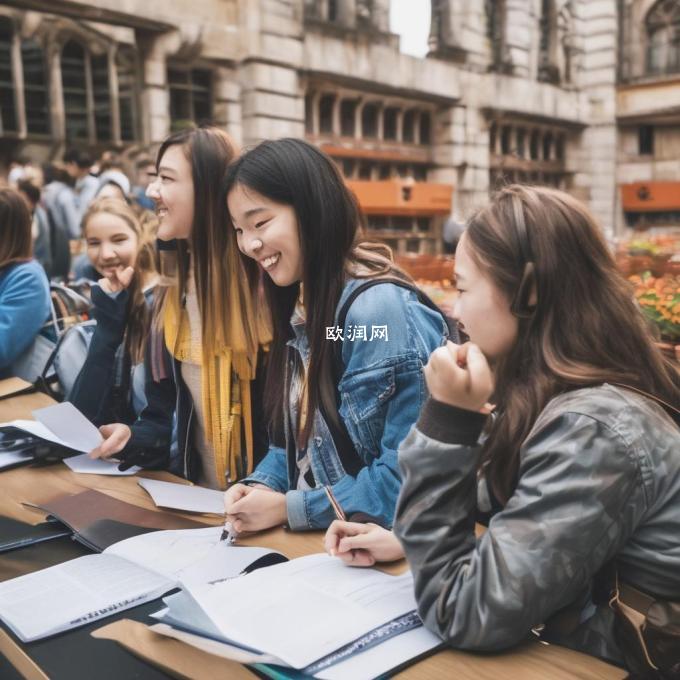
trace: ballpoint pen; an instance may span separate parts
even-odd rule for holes
[[[324,490],[329,501],[333,509],[335,515],[337,519],[342,521],[346,521],[346,516],[339,503],[335,497],[330,487],[326,486]]]
[[[223,530],[220,537],[220,541],[226,541],[227,545],[234,544],[238,534],[234,529],[231,523],[227,520],[225,522]]]

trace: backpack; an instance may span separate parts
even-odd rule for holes
[[[68,397],[76,378],[86,359],[92,335],[96,325],[95,320],[88,320],[91,303],[83,296],[64,285],[51,282],[50,287],[51,308],[50,318],[33,342],[12,365],[12,374],[29,382],[37,389],[46,393],[60,401]]]
[[[45,364],[42,372],[37,379],[40,389],[59,401],[68,400],[76,379],[86,360],[91,340],[96,328],[96,320],[86,320],[71,326],[63,332],[54,346]]]
[[[53,201],[44,204],[45,211],[47,216],[48,226],[48,238],[44,239],[49,247],[49,265],[48,278],[54,277],[66,279],[69,274],[71,261],[70,246],[70,236],[67,224],[64,224],[55,213],[54,204],[64,189],[63,187],[56,195]]]

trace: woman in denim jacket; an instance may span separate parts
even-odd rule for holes
[[[225,508],[235,530],[258,530],[285,523],[297,530],[327,527],[335,517],[327,489],[347,514],[362,511],[391,526],[401,481],[397,463],[397,447],[416,419],[426,394],[422,370],[430,353],[445,341],[448,328],[440,312],[421,303],[404,273],[394,267],[387,247],[355,241],[361,218],[357,205],[331,160],[313,146],[297,139],[268,141],[242,156],[228,171],[226,183],[227,201],[239,248],[246,261],[254,296],[262,284],[273,321],[274,335],[265,387],[265,405],[272,431],[280,434],[263,461],[245,481],[226,491]],[[350,305],[341,327],[337,315],[354,290],[367,280],[378,278],[397,279],[407,286],[384,282],[361,291]],[[341,375],[335,375],[336,343],[341,343]],[[352,444],[343,447],[340,432],[344,428]],[[351,456],[359,463],[353,471]]]

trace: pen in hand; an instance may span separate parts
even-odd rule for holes
[[[234,529],[231,523],[227,520],[225,522],[223,530],[220,537],[220,541],[226,541],[227,545],[230,545],[235,543],[238,533]]]

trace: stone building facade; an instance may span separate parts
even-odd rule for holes
[[[369,223],[402,251],[437,250],[442,219],[450,208],[460,220],[503,181],[539,182],[561,187],[588,201],[609,235],[622,231],[626,224],[679,224],[680,207],[661,210],[655,195],[679,177],[680,147],[680,0],[431,0],[430,52],[425,59],[399,53],[398,37],[389,32],[389,0],[0,0],[0,165],[22,154],[42,160],[58,157],[67,146],[80,145],[101,149],[153,144],[187,120],[213,121],[247,147],[266,137],[305,136],[335,158],[369,213]]]

